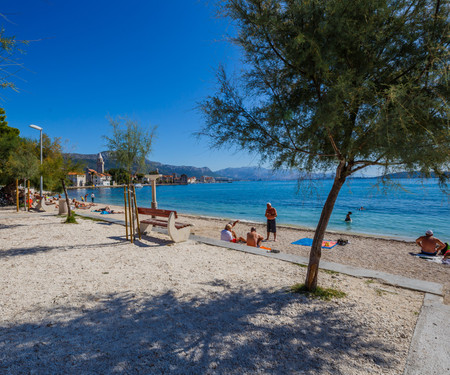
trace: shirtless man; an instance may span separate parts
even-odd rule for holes
[[[265,215],[267,219],[267,236],[266,241],[269,240],[269,235],[271,231],[274,235],[274,241],[276,241],[276,222],[277,212],[275,208],[271,206],[271,203],[267,203],[267,207],[266,210]]]
[[[261,243],[264,238],[263,236],[257,233],[255,228],[253,227],[252,227],[250,232],[247,233],[247,244],[248,246],[259,247]]]
[[[421,253],[427,255],[434,256],[438,254],[438,252],[445,248],[446,245],[441,241],[435,237],[433,235],[433,231],[431,230],[427,230],[425,236],[422,236],[417,239],[416,242],[421,248]]]

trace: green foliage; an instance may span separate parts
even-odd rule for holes
[[[316,298],[329,301],[335,298],[344,298],[346,295],[346,293],[336,289],[330,288],[325,288],[317,287],[314,291],[310,291],[306,288],[305,284],[294,284],[290,289],[291,292],[294,293],[304,294],[311,298]]]
[[[75,211],[71,211],[71,213],[69,217],[68,215],[64,223],[77,224],[78,224],[76,220],[76,216],[74,212]]]
[[[112,175],[112,180],[116,182],[118,184],[128,184],[130,180],[130,175],[125,169],[121,168],[112,168],[108,170],[108,173]]]
[[[22,66],[14,57],[14,53],[19,52],[23,52],[19,47],[20,44],[27,44],[27,41],[18,41],[12,36],[6,36],[3,26],[0,30],[0,88],[10,88],[16,91],[18,90],[11,78],[16,77],[17,70],[21,70]],[[14,72],[9,71],[13,68]]]
[[[149,128],[147,129],[141,126],[137,120],[132,120],[127,117],[118,117],[115,119],[109,118],[112,131],[111,136],[104,136],[108,150],[111,152],[113,158],[117,163],[119,167],[125,169],[131,176],[133,173],[133,166],[137,165],[137,169],[145,169],[145,158],[151,151],[153,139],[155,135],[156,127]]]
[[[17,149],[19,145],[20,139],[19,134],[19,130],[8,126],[8,122],[6,122],[6,117],[4,109],[0,107],[0,184],[9,184],[12,180],[10,176],[8,176],[6,168],[6,164],[12,151]]]
[[[11,179],[32,179],[39,175],[39,160],[35,152],[36,144],[34,141],[27,139],[21,139],[16,148],[10,152],[8,159],[5,166],[5,173]]]
[[[418,0],[414,1],[360,0],[351,2],[330,0],[294,1],[266,0],[229,0],[223,2],[221,13],[233,20],[239,34],[232,41],[242,49],[245,71],[235,83],[228,78],[223,67],[218,71],[219,91],[199,105],[207,124],[200,133],[209,136],[214,147],[230,144],[258,153],[262,159],[272,161],[274,168],[283,166],[311,171],[319,169],[325,170],[342,165],[339,174],[344,178],[370,165],[380,166],[387,172],[393,169],[420,170],[426,177],[433,171],[445,182],[443,171],[450,166],[450,137],[448,117],[449,108],[447,100],[449,92],[448,79],[449,7],[448,2]]]
[[[438,0],[357,0],[353,1],[323,0],[298,1],[286,0],[223,0],[219,12],[232,20],[238,32],[232,40],[243,52],[242,74],[235,80],[229,79],[223,67],[218,68],[218,91],[198,105],[205,118],[205,125],[198,135],[208,136],[213,147],[233,145],[259,155],[262,161],[270,161],[274,168],[286,167],[311,172],[335,170],[335,178],[318,223],[312,246],[306,281],[309,290],[315,289],[321,254],[321,243],[338,195],[347,177],[370,166],[382,167],[385,174],[396,170],[419,171],[427,178],[433,171],[445,189],[448,178],[444,171],[450,169],[449,93],[448,77],[449,3]]]

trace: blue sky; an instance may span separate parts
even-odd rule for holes
[[[203,119],[195,109],[198,102],[213,92],[216,85],[215,72],[220,62],[229,70],[239,69],[239,51],[224,39],[233,31],[228,20],[216,18],[214,5],[211,1],[183,0],[160,1],[152,0],[93,0],[64,1],[52,0],[16,0],[3,3],[1,11],[10,21],[1,20],[6,35],[31,42],[18,57],[24,68],[17,73],[19,93],[8,90],[1,91],[1,106],[5,108],[9,125],[20,129],[22,136],[38,137],[38,131],[29,128],[29,124],[38,124],[51,137],[61,137],[66,143],[66,152],[97,153],[105,148],[102,136],[108,134],[109,126],[107,116],[127,115],[139,120],[143,125],[157,125],[158,129],[153,151],[148,159],[168,164],[206,166],[214,170],[224,168],[257,165],[258,158],[233,150],[210,150],[207,139],[198,140],[191,134],[201,127]]]

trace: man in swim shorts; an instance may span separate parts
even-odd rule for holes
[[[266,210],[265,215],[267,219],[267,236],[266,241],[269,240],[269,236],[271,232],[274,234],[274,241],[276,241],[276,223],[277,211],[268,201]]]
[[[241,237],[237,237],[235,232],[231,229],[236,225],[236,223],[240,221],[238,220],[232,224],[228,223],[225,227],[225,229],[221,231],[221,240],[229,242],[237,243],[238,242],[242,242],[246,243],[245,239]]]
[[[264,237],[256,232],[256,228],[252,227],[250,231],[250,232],[247,233],[247,244],[248,246],[259,247]]]
[[[421,253],[427,255],[434,256],[438,254],[441,250],[445,248],[446,245],[441,241],[437,238],[433,236],[433,231],[431,230],[427,230],[425,234],[425,236],[422,236],[417,239],[416,238],[416,242],[421,248]]]

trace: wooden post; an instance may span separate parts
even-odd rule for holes
[[[131,210],[131,222],[133,237],[133,241],[134,241],[136,236],[135,217],[135,212],[134,197],[134,193],[132,187],[134,185],[130,185],[130,192]]]
[[[127,197],[129,210],[129,214],[130,230],[130,235],[131,243],[133,243],[133,234],[132,221],[131,212],[130,195],[130,185],[128,185],[127,192]]]
[[[29,211],[30,211],[29,203],[30,195],[30,180],[28,180],[27,183],[27,187],[26,204],[26,210]]]
[[[26,180],[24,177],[24,185],[23,183],[24,191],[24,207],[25,211],[27,210],[26,205],[26,201],[25,203],[26,199]]]
[[[16,200],[17,212],[19,212],[19,192],[18,183],[18,179],[16,179]]]
[[[127,207],[126,190],[126,185],[124,185],[124,206],[125,218],[126,236],[127,241],[128,239],[128,228],[127,211]]]
[[[140,223],[139,220],[138,211],[136,195],[135,187],[133,186],[134,199],[135,213],[136,213],[137,227],[139,238],[140,241],[141,239]]]

